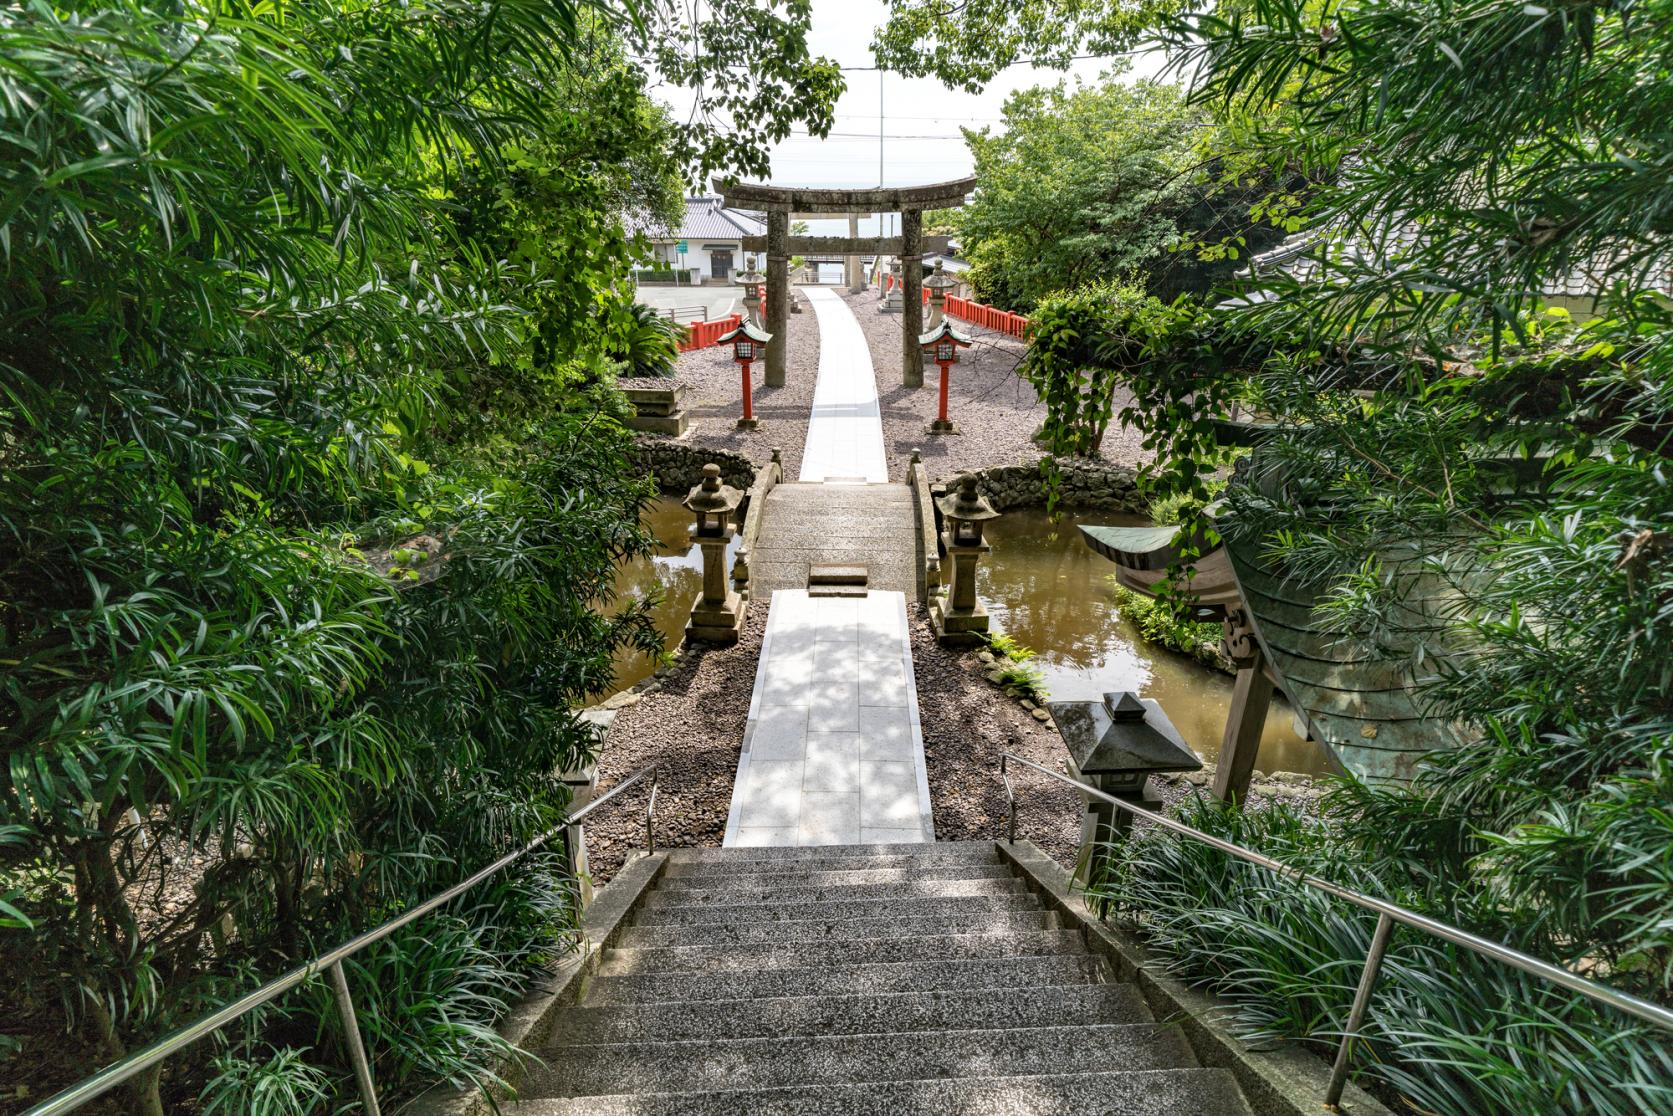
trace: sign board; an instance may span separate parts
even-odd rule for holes
[[[683,240],[676,243],[676,251],[682,254],[686,253],[688,250],[688,242]]]

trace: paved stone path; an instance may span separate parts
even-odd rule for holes
[[[771,600],[724,845],[821,845],[933,841],[934,834],[905,609],[915,590],[916,533],[910,491],[888,482],[871,354],[854,314],[832,289],[806,286],[803,291],[818,318],[822,350],[800,483],[781,484],[767,497],[760,536],[751,557],[751,591],[758,604]],[[811,565],[864,565],[870,573],[865,597],[810,597],[806,589]]]
[[[903,592],[873,591],[863,598],[810,597],[805,590],[782,589],[773,594],[725,838],[725,846],[808,845],[933,841],[933,828]]]
[[[886,483],[888,474],[875,376],[868,344],[856,318],[834,288],[810,286],[800,288],[816,315],[820,334],[820,354],[817,384],[799,479],[806,482]]]

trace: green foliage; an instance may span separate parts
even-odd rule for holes
[[[979,184],[968,204],[948,217],[972,266],[971,279],[983,301],[1026,314],[1054,292],[1126,275],[1164,256],[1181,234],[1176,218],[1187,203],[1198,113],[1187,107],[1178,87],[1150,82],[1125,83],[1108,76],[1099,86],[1039,87],[1016,92],[1006,99],[1002,132],[965,130]]]
[[[983,634],[984,645],[996,657],[992,669],[999,675],[995,683],[1008,691],[1014,691],[1018,695],[1041,703],[1049,696],[1045,688],[1043,675],[1037,668],[1027,665],[1036,653],[1005,633],[990,632]]]
[[[1221,628],[1219,623],[1184,619],[1166,602],[1158,601],[1116,583],[1112,574],[1109,580],[1109,592],[1118,615],[1134,626],[1146,641],[1191,658],[1202,665],[1230,673],[1231,665],[1220,648]]]
[[[203,1116],[308,1116],[328,1107],[332,1096],[331,1082],[326,1072],[309,1062],[310,1050],[287,1048],[275,1051],[265,1062],[252,1062],[230,1055],[219,1056],[212,1062],[212,1076],[201,1097]]]
[[[873,50],[880,64],[889,70],[911,76],[937,76],[950,87],[978,93],[997,73],[1022,60],[1065,69],[1076,56],[1114,57],[1133,45],[1158,17],[1184,7],[1181,0],[974,0],[951,9],[935,0],[890,0],[890,19],[874,36]]]
[[[156,8],[122,1],[63,9],[39,2],[0,10],[0,319],[0,758],[0,953],[17,976],[4,999],[55,1000],[88,1049],[114,1057],[457,880],[561,821],[569,796],[556,774],[584,758],[594,737],[571,710],[608,684],[617,650],[660,650],[644,608],[612,601],[616,563],[649,548],[638,518],[650,487],[630,469],[609,350],[639,326],[621,283],[633,256],[623,213],[666,210],[684,173],[746,166],[789,121],[827,122],[837,79],[805,50],[806,10],[723,4],[759,40],[726,58],[749,97],[801,92],[765,107],[728,155],[653,108],[618,36],[645,43],[664,12],[585,10],[559,0],[424,0],[372,7],[303,2],[276,9],[189,3]],[[373,1058],[393,1098],[440,1077],[484,1081],[494,1016],[566,942],[574,903],[560,863],[543,857],[357,959],[351,974]],[[333,1005],[298,991],[213,1063],[175,1060],[165,1100],[156,1069],[135,1080],[123,1110],[151,1115],[201,1099],[223,1111],[314,1110],[350,1097]],[[695,78],[714,58],[684,58],[671,68]]]
[[[1031,318],[1029,345],[1019,371],[1035,389],[1048,411],[1041,435],[1045,450],[1055,455],[1097,456],[1114,410],[1114,392],[1129,364],[1142,355],[1144,341],[1139,336],[1147,320],[1163,311],[1162,305],[1131,286],[1093,285],[1055,295],[1039,305]],[[1116,346],[1115,338],[1131,339],[1131,345]]]
[[[671,377],[675,374],[680,344],[685,336],[685,328],[666,318],[660,316],[654,308],[637,303],[632,309],[633,326],[611,351],[611,355],[624,362],[624,375],[644,377]]]
[[[1366,1083],[1437,1116],[1527,1112],[1629,1116],[1673,1108],[1673,1052],[1664,1035],[1478,955],[1414,932],[1396,929],[1363,1031],[1365,1042],[1355,1064]],[[1151,832],[1111,847],[1106,874],[1089,889],[1164,955],[1172,972],[1193,984],[1210,985],[1235,1005],[1234,1024],[1254,1043],[1300,1038],[1329,1054],[1345,1023],[1376,918],[1371,914],[1201,844]],[[1180,807],[1180,819],[1205,832],[1269,854],[1286,864],[1449,920],[1484,913],[1469,886],[1438,875],[1416,828],[1397,850],[1383,844],[1390,826],[1370,820],[1388,799],[1349,785],[1333,792],[1332,815],[1359,819],[1347,829],[1278,804],[1245,815],[1198,795]],[[1411,810],[1397,807],[1400,821],[1416,822]]]

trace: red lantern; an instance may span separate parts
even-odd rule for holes
[[[772,339],[772,335],[761,330],[746,316],[737,328],[718,339],[720,343],[731,343],[734,350],[734,358],[740,369],[742,385],[742,416],[737,423],[738,427],[748,429],[756,427],[758,423],[753,414],[751,367],[753,361],[763,356],[765,347]]]
[[[939,410],[937,419],[929,427],[930,434],[944,434],[957,433],[948,413],[949,389],[949,366],[958,361],[958,349],[971,345],[971,339],[955,330],[944,316],[938,324],[919,338],[920,345],[928,356],[940,366]]]

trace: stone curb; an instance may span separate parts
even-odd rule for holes
[[[560,961],[550,980],[539,985],[509,1010],[496,1027],[497,1033],[518,1051],[495,1069],[506,1084],[491,1097],[481,1088],[450,1089],[443,1084],[402,1108],[408,1116],[487,1116],[500,1111],[498,1103],[511,1099],[526,1076],[531,1053],[548,1039],[560,1010],[579,1002],[605,951],[614,943],[634,908],[667,863],[665,852],[631,859],[583,914],[581,946]]]
[[[1331,1069],[1319,1056],[1295,1047],[1266,1051],[1250,1049],[1223,1020],[1229,1009],[1225,1003],[1166,974],[1161,964],[1134,937],[1105,925],[1072,889],[1069,874],[1030,842],[1021,839],[1014,845],[995,841],[1002,858],[1016,868],[1044,902],[1064,918],[1065,928],[1081,930],[1090,949],[1112,959],[1122,979],[1134,981],[1147,1000],[1160,1023],[1177,1023],[1204,1066],[1230,1069],[1257,1116],[1316,1116],[1321,1111]],[[1354,1116],[1395,1116],[1391,1110],[1350,1081],[1339,1111]]]

